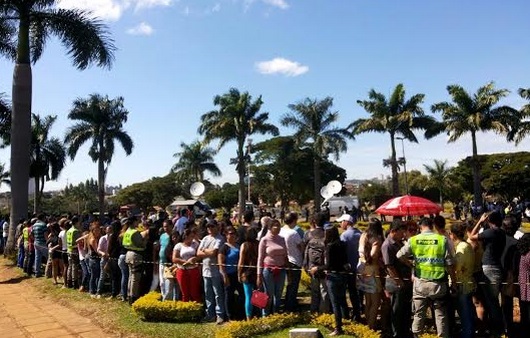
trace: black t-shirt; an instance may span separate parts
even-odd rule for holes
[[[319,270],[325,270],[329,272],[342,272],[346,271],[347,262],[347,255],[346,244],[339,240],[327,244],[326,249],[324,262],[325,262],[324,266],[319,267]]]
[[[482,259],[482,265],[487,265],[502,266],[501,261],[504,250],[506,243],[506,238],[505,234],[503,230],[498,228],[488,228],[478,235],[478,237],[482,242],[484,251]]]

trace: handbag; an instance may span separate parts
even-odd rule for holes
[[[163,272],[163,277],[166,279],[175,279],[175,276],[170,266],[165,266]]]
[[[269,300],[269,297],[267,293],[257,290],[252,291],[251,302],[252,305],[257,307],[258,308],[263,309],[268,306],[267,305]]]

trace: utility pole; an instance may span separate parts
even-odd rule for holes
[[[251,199],[251,154],[252,139],[249,138],[247,141],[247,152],[248,156],[247,160],[248,164],[248,170],[247,174],[248,180],[248,200],[250,203]]]

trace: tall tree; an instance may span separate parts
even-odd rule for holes
[[[204,114],[201,117],[201,124],[197,131],[204,136],[205,144],[215,140],[219,141],[218,149],[222,148],[225,144],[231,141],[235,141],[237,145],[235,162],[239,180],[239,215],[242,216],[245,208],[245,184],[244,180],[249,157],[245,150],[245,144],[248,137],[254,134],[271,134],[275,136],[279,134],[278,128],[274,125],[267,122],[270,113],[259,113],[263,102],[261,96],[254,100],[251,95],[247,92],[240,93],[237,88],[231,88],[228,93],[215,96],[213,101],[214,105],[219,107],[218,110],[214,110]]]
[[[510,124],[510,129],[507,136],[508,141],[515,141],[516,146],[525,138],[530,134],[530,103],[527,103],[520,108],[517,114],[513,114],[513,118]],[[518,93],[520,97],[526,100],[530,101],[530,88],[519,88]]]
[[[119,97],[111,100],[107,96],[103,97],[97,94],[91,94],[88,99],[78,99],[73,102],[73,109],[68,113],[68,118],[78,122],[68,129],[65,138],[65,143],[68,147],[68,155],[74,159],[80,147],[87,141],[91,143],[89,150],[89,155],[93,161],[98,163],[98,192],[100,217],[103,217],[105,206],[105,182],[106,174],[114,153],[115,145],[115,141],[119,142],[127,155],[131,155],[133,148],[133,142],[131,138],[122,128],[127,121],[129,112],[124,107],[123,102],[123,98]]]
[[[321,169],[321,164],[331,153],[338,161],[340,153],[347,151],[347,140],[354,138],[352,133],[345,128],[340,128],[333,125],[338,121],[339,113],[330,111],[333,104],[333,98],[327,97],[322,100],[306,98],[305,100],[288,106],[291,112],[284,115],[281,120],[281,124],[295,129],[294,137],[299,147],[307,146],[312,150],[314,183],[313,187],[314,191],[314,203],[316,211],[320,209]]]
[[[482,192],[480,176],[480,169],[478,160],[477,139],[477,133],[480,132],[492,131],[496,133],[509,133],[509,127],[513,123],[513,119],[518,113],[515,109],[505,106],[495,107],[502,98],[506,97],[510,92],[506,89],[496,89],[494,83],[491,82],[479,88],[475,94],[471,95],[462,87],[458,85],[448,85],[447,90],[451,98],[452,102],[447,101],[434,104],[430,109],[434,112],[442,112],[442,118],[443,129],[438,131],[446,131],[449,136],[448,143],[454,142],[464,135],[469,133],[471,135],[472,147],[472,161],[474,202],[476,206],[482,206]],[[438,133],[434,133],[428,136],[433,136]]]
[[[15,243],[14,238],[17,222],[20,218],[27,218],[28,194],[28,186],[30,162],[31,127],[32,77],[31,63],[38,61],[42,55],[50,36],[55,35],[67,49],[67,53],[71,58],[75,67],[82,70],[93,64],[103,67],[110,67],[113,60],[114,47],[113,42],[108,33],[107,26],[88,12],[76,9],[70,10],[56,8],[57,0],[0,0],[0,53],[5,56],[15,61],[12,90],[13,110],[11,128],[11,158],[12,196],[10,232],[8,242],[8,252],[13,251]]]
[[[396,148],[395,141],[398,136],[410,142],[419,143],[413,130],[425,130],[431,128],[436,122],[434,117],[425,115],[422,106],[425,94],[414,94],[409,99],[405,99],[406,92],[403,84],[398,84],[388,100],[384,95],[372,89],[368,94],[369,100],[358,100],[357,103],[367,111],[371,116],[368,118],[362,118],[355,121],[351,124],[354,134],[358,134],[371,132],[382,133],[387,133],[390,138],[391,154],[389,159],[383,162],[391,167],[392,175],[392,195],[396,196],[400,195],[399,189],[398,172],[399,163],[396,157]]]
[[[53,124],[56,120],[58,116],[47,116],[43,119],[38,115],[32,113],[32,129],[31,150],[30,177],[34,178],[35,185],[34,202],[34,214],[40,211],[39,207],[43,192],[45,182],[51,180],[56,180],[66,164],[66,152],[62,142],[56,137],[50,137],[50,130]]]
[[[432,166],[424,164],[423,165],[429,176],[428,186],[432,187],[437,189],[439,193],[439,201],[441,206],[443,207],[443,195],[446,187],[451,185],[450,179],[449,181],[451,171],[447,166],[447,160],[443,161],[438,160],[434,160],[434,164]]]
[[[9,103],[4,98],[2,94],[0,94],[0,149],[6,146],[10,143],[10,139],[11,113],[11,108]]]
[[[196,141],[188,145],[188,144],[181,142],[180,146],[182,150],[179,152],[174,154],[173,156],[178,159],[177,163],[172,167],[172,171],[177,173],[180,178],[188,182],[193,182],[202,181],[204,178],[204,173],[208,172],[214,176],[217,177],[221,176],[221,172],[217,165],[214,162],[214,158],[216,151],[212,148],[205,146],[201,141]]]

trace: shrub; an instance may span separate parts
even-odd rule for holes
[[[348,335],[359,338],[380,338],[380,333],[372,330],[365,325],[355,323],[347,319],[343,319],[343,330],[346,335]],[[333,331],[335,325],[334,318],[333,314],[323,314],[312,317],[311,324],[325,327]]]
[[[156,292],[150,292],[133,303],[132,308],[134,313],[144,320],[149,321],[178,322],[192,322],[201,318],[203,314],[203,308],[202,304],[195,302],[169,301],[161,301],[161,294]]]
[[[285,313],[283,314],[275,314],[265,317],[253,319],[249,321],[231,321],[220,328],[216,331],[215,338],[242,338],[251,337],[268,333],[294,326],[304,321],[304,316],[299,314],[289,313]]]
[[[304,270],[302,270],[301,276],[300,283],[305,289],[310,290],[311,286],[311,278],[309,274]]]

